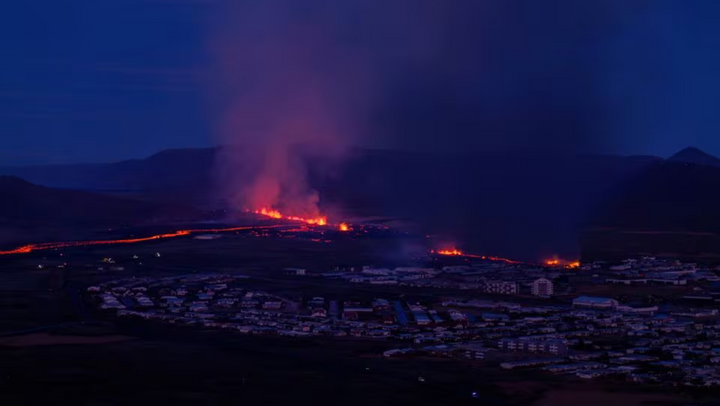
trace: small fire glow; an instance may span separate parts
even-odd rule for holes
[[[431,251],[431,253],[448,256],[462,256],[465,254],[461,251],[457,249],[453,248],[451,249],[443,249],[435,251]]]
[[[276,219],[282,219],[294,221],[298,221],[306,223],[312,225],[316,225],[323,226],[327,225],[327,218],[324,216],[320,216],[313,218],[306,218],[294,216],[286,216],[281,213],[278,210],[263,208],[262,209],[253,211],[253,213]]]
[[[344,232],[350,231],[350,228],[348,224],[343,222],[344,223],[340,223],[338,226],[339,231]]]
[[[581,264],[579,261],[568,261],[556,258],[549,259],[544,261],[544,265],[548,267],[553,267],[557,268],[562,267],[568,269],[572,269],[579,268]]]

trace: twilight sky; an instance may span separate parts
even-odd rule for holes
[[[218,134],[227,101],[223,89],[232,87],[232,98],[256,117],[283,122],[287,110],[301,102],[298,90],[320,87],[333,109],[320,115],[341,116],[339,130],[356,133],[349,137],[351,144],[426,150],[544,148],[667,156],[690,144],[720,156],[720,3],[716,0],[452,0],[329,0],[91,0],[28,0],[2,3],[0,17],[0,165],[59,162],[104,161],[143,157],[165,148],[209,146],[226,140]],[[276,101],[294,100],[275,111]],[[322,123],[307,128],[325,128]]]

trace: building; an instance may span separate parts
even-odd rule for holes
[[[518,293],[518,283],[511,281],[489,281],[484,284],[484,292],[492,294],[501,294],[512,295]]]
[[[372,301],[372,306],[374,310],[379,311],[383,311],[388,310],[392,307],[391,306],[390,302],[386,299],[376,299]]]
[[[208,311],[208,307],[207,304],[203,303],[191,303],[188,310],[191,312],[203,312]]]
[[[498,351],[492,348],[487,348],[482,345],[482,343],[474,342],[467,343],[457,346],[455,353],[457,357],[462,358],[473,360],[483,360],[487,358],[493,352]]]
[[[306,269],[300,268],[285,268],[282,272],[286,275],[303,276],[307,275],[307,273]]]
[[[418,325],[427,325],[431,323],[432,321],[425,311],[421,309],[412,309],[411,307],[411,313],[415,321]]]
[[[615,307],[617,311],[625,313],[646,314],[654,314],[659,310],[658,306],[635,306],[623,305],[619,305]]]
[[[554,287],[553,282],[546,278],[540,278],[532,282],[532,294],[536,296],[548,297],[554,295]]]
[[[136,300],[138,302],[138,306],[143,307],[152,307],[154,306],[154,302],[149,298],[145,296],[138,296],[137,295]]]
[[[552,339],[541,341],[516,338],[505,338],[498,341],[498,348],[504,351],[513,351],[535,353],[542,353],[558,355],[566,355],[568,351],[567,345],[563,340],[557,339]]]
[[[274,301],[270,300],[272,301],[267,301],[262,304],[262,309],[269,310],[278,310],[282,308],[282,301]]]
[[[369,307],[353,306],[345,306],[342,314],[342,318],[346,320],[358,320],[361,314],[373,314],[373,309]]]
[[[573,300],[573,307],[582,307],[600,309],[614,309],[618,306],[618,302],[615,300],[610,298],[596,297],[584,296],[580,296]]]

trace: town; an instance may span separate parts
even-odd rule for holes
[[[593,262],[567,268],[555,260],[539,265],[485,259],[467,261],[431,256],[425,265],[388,268],[369,266],[339,266],[332,270],[293,268],[279,270],[284,277],[379,289],[376,293],[362,296],[274,292],[270,286],[257,287],[254,275],[219,273],[195,273],[158,278],[136,277],[112,280],[88,287],[87,293],[100,312],[123,319],[140,319],[182,326],[223,330],[251,335],[381,340],[387,344],[383,357],[445,357],[471,362],[489,363],[503,369],[535,369],[547,374],[571,374],[584,379],[622,379],[630,382],[711,388],[720,384],[720,328],[718,311],[713,308],[720,299],[720,278],[715,267],[649,257],[630,259],[617,263]],[[433,295],[413,293],[435,291]]]

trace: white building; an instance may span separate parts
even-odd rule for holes
[[[506,294],[510,295],[518,293],[518,285],[516,282],[508,281],[489,281],[484,284],[484,292],[492,294]]]
[[[290,275],[303,276],[307,275],[307,273],[306,269],[300,268],[286,268],[283,270],[285,274]]]
[[[547,297],[554,295],[554,287],[553,283],[549,279],[543,278],[539,278],[532,283],[532,294],[536,296],[540,296]]]
[[[558,355],[563,355],[567,354],[568,350],[567,344],[563,340],[557,339],[550,339],[542,341],[538,340],[532,340],[520,338],[505,338],[498,341],[498,346],[501,350],[508,351],[516,351],[538,353],[546,353]]]

